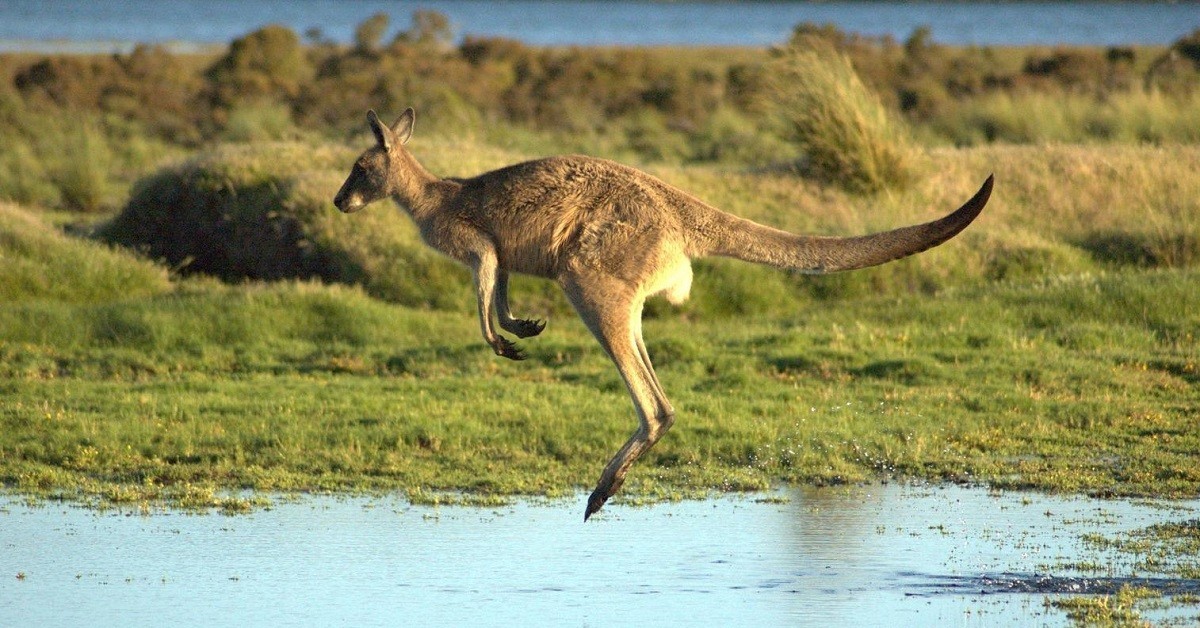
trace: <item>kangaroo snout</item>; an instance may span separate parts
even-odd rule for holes
[[[349,193],[343,189],[336,194],[332,202],[338,209],[344,213],[352,213],[360,209],[366,204],[362,202],[360,195]]]

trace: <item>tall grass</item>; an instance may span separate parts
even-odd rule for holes
[[[109,140],[100,127],[94,123],[86,122],[66,131],[62,137],[50,141],[61,144],[65,157],[52,172],[52,177],[60,191],[62,203],[68,208],[89,212],[94,212],[112,204],[112,200],[120,193],[111,178],[115,156]]]
[[[140,298],[164,292],[171,288],[166,270],[136,257],[128,252],[66,235],[28,211],[0,202],[0,302],[9,303],[46,300],[73,303],[91,303]]]
[[[91,212],[110,211],[119,206],[132,182],[179,149],[149,135],[137,124],[98,113],[36,108],[26,104],[14,93],[0,89],[0,156],[0,199],[24,204]]]
[[[1097,96],[1077,93],[1053,94],[1038,92],[996,92],[964,101],[948,108],[944,114],[927,121],[925,130],[959,145],[971,145],[988,142],[1019,143],[1200,143],[1200,93],[1173,95],[1155,91],[1134,90]]]
[[[823,182],[839,185],[851,191],[871,193],[906,185],[913,177],[911,162],[914,151],[907,128],[860,79],[847,57],[822,40],[812,39],[782,51],[771,74],[778,111],[785,135],[799,145],[803,152],[799,165],[803,172]]]

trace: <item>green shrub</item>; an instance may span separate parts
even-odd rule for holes
[[[245,142],[277,141],[291,138],[296,133],[296,127],[292,119],[290,108],[285,105],[268,102],[262,102],[251,104],[241,104],[231,109],[221,136],[224,141]]]
[[[361,54],[372,54],[376,52],[390,22],[390,17],[385,13],[376,13],[359,24],[354,31],[355,51]]]
[[[686,138],[690,149],[689,157],[693,160],[738,163],[753,167],[766,167],[786,161],[792,156],[793,147],[756,121],[740,114],[734,108],[722,107],[714,111],[702,126]]]
[[[1102,51],[1095,49],[1084,49],[1080,50],[1059,48],[1046,55],[1031,55],[1026,61],[1022,72],[1028,77],[1045,82],[1054,82],[1071,92],[1094,92],[1103,86],[1110,67],[1109,63]]]
[[[209,100],[219,108],[225,108],[236,103],[295,97],[312,77],[313,70],[308,61],[298,35],[284,26],[268,25],[232,42],[227,53],[213,64],[206,72]]]
[[[161,48],[140,45],[128,54],[83,57],[67,55],[43,58],[18,70],[11,83],[25,101],[42,112],[50,106],[73,112],[104,113],[140,123],[166,139],[182,142],[195,142],[199,137],[198,125],[209,112],[197,102],[202,80],[184,59]]]
[[[411,25],[409,29],[397,35],[396,42],[402,44],[416,44],[422,46],[447,49],[454,40],[454,29],[447,14],[431,10],[415,10],[411,16]]]
[[[1080,239],[1078,245],[1093,256],[1098,261],[1115,265],[1131,265],[1149,267],[1188,267],[1200,262],[1200,227],[1189,227],[1179,224],[1175,229],[1167,232],[1101,231],[1090,233]]]
[[[860,80],[848,58],[821,39],[808,39],[781,52],[774,69],[775,92],[785,136],[799,145],[803,152],[799,165],[802,172],[822,182],[839,185],[851,191],[871,193],[907,184],[912,177],[909,160],[913,150],[907,130]]]
[[[958,103],[943,115],[929,122],[929,130],[959,145],[971,145],[984,142],[1029,143],[1060,142],[1065,143],[1112,142],[1191,143],[1200,140],[1200,94],[1171,96],[1157,90],[1147,91],[1136,90],[1098,98],[1090,94],[1057,94],[1041,92],[1016,93],[996,92]]]
[[[335,210],[332,200],[355,156],[346,149],[297,143],[268,143],[248,145],[224,145],[140,180],[124,210],[98,232],[101,238],[135,248],[186,273],[206,273],[229,281],[307,278],[362,285],[374,296],[413,306],[446,307],[465,305],[470,296],[466,272],[431,250],[420,241],[412,222],[387,202],[350,217]]]
[[[128,184],[172,150],[164,143],[147,134],[139,123],[124,121],[113,116],[105,117],[94,111],[64,112],[28,104],[16,93],[0,91],[0,154],[0,198],[23,204],[86,211],[112,210],[119,206]]]

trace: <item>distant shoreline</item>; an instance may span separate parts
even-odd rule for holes
[[[226,48],[228,43],[211,43],[182,41],[176,40],[160,42],[150,42],[107,40],[82,40],[54,39],[52,40],[0,40],[0,54],[40,54],[44,55],[71,54],[89,55],[94,54],[128,54],[141,45],[160,47],[174,54],[198,54],[220,52]]]
[[[144,41],[88,40],[84,41],[68,40],[0,40],[0,55],[95,55],[130,54],[139,46],[162,48],[171,54],[186,55],[222,54],[233,41],[220,43],[180,41]],[[765,49],[775,45],[751,43],[741,44],[713,43],[606,43],[550,44],[526,43],[529,48],[634,49],[685,49],[700,50]],[[996,43],[977,47],[981,48],[1002,49],[1071,48],[1078,49],[1097,48],[1101,49],[1124,46],[1143,49],[1164,49],[1171,44],[1143,43],[1115,44],[1103,43],[1077,43],[1059,44],[1037,43]],[[959,43],[942,43],[945,48],[971,48],[973,44]],[[348,48],[351,44],[335,42],[335,46]]]

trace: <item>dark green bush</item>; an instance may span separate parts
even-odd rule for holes
[[[241,102],[295,98],[314,73],[297,34],[287,28],[277,25],[268,25],[232,42],[227,53],[213,64],[205,73],[209,100],[220,110]]]
[[[354,33],[355,51],[361,54],[373,54],[378,50],[380,42],[389,25],[390,19],[386,13],[378,13],[363,21],[357,26]]]
[[[1023,70],[1025,75],[1043,81],[1050,81],[1067,90],[1081,92],[1094,92],[1101,88],[1105,82],[1110,63],[1100,50],[1092,50],[1058,49],[1047,55],[1030,56],[1026,61]]]
[[[1189,59],[1198,67],[1200,67],[1200,27],[1189,34],[1184,36],[1177,40],[1172,44],[1171,49],[1185,58]]]
[[[225,146],[199,155],[184,163],[163,169],[139,182],[124,210],[98,232],[100,238],[138,250],[185,273],[205,273],[230,281],[300,278],[361,285],[375,296],[408,305],[432,307],[464,307],[470,294],[466,272],[422,244],[410,220],[386,202],[351,217],[338,212],[331,201],[355,156],[345,149],[291,143],[270,143],[253,145]]]
[[[199,125],[205,115],[205,110],[198,106],[197,96],[202,84],[201,78],[177,57],[160,47],[139,45],[131,53],[100,57],[55,56],[41,59],[22,69],[13,77],[13,84],[26,101],[40,107],[51,105],[71,111],[102,112],[142,124],[146,130],[164,139],[181,143],[192,143],[199,139]]]

